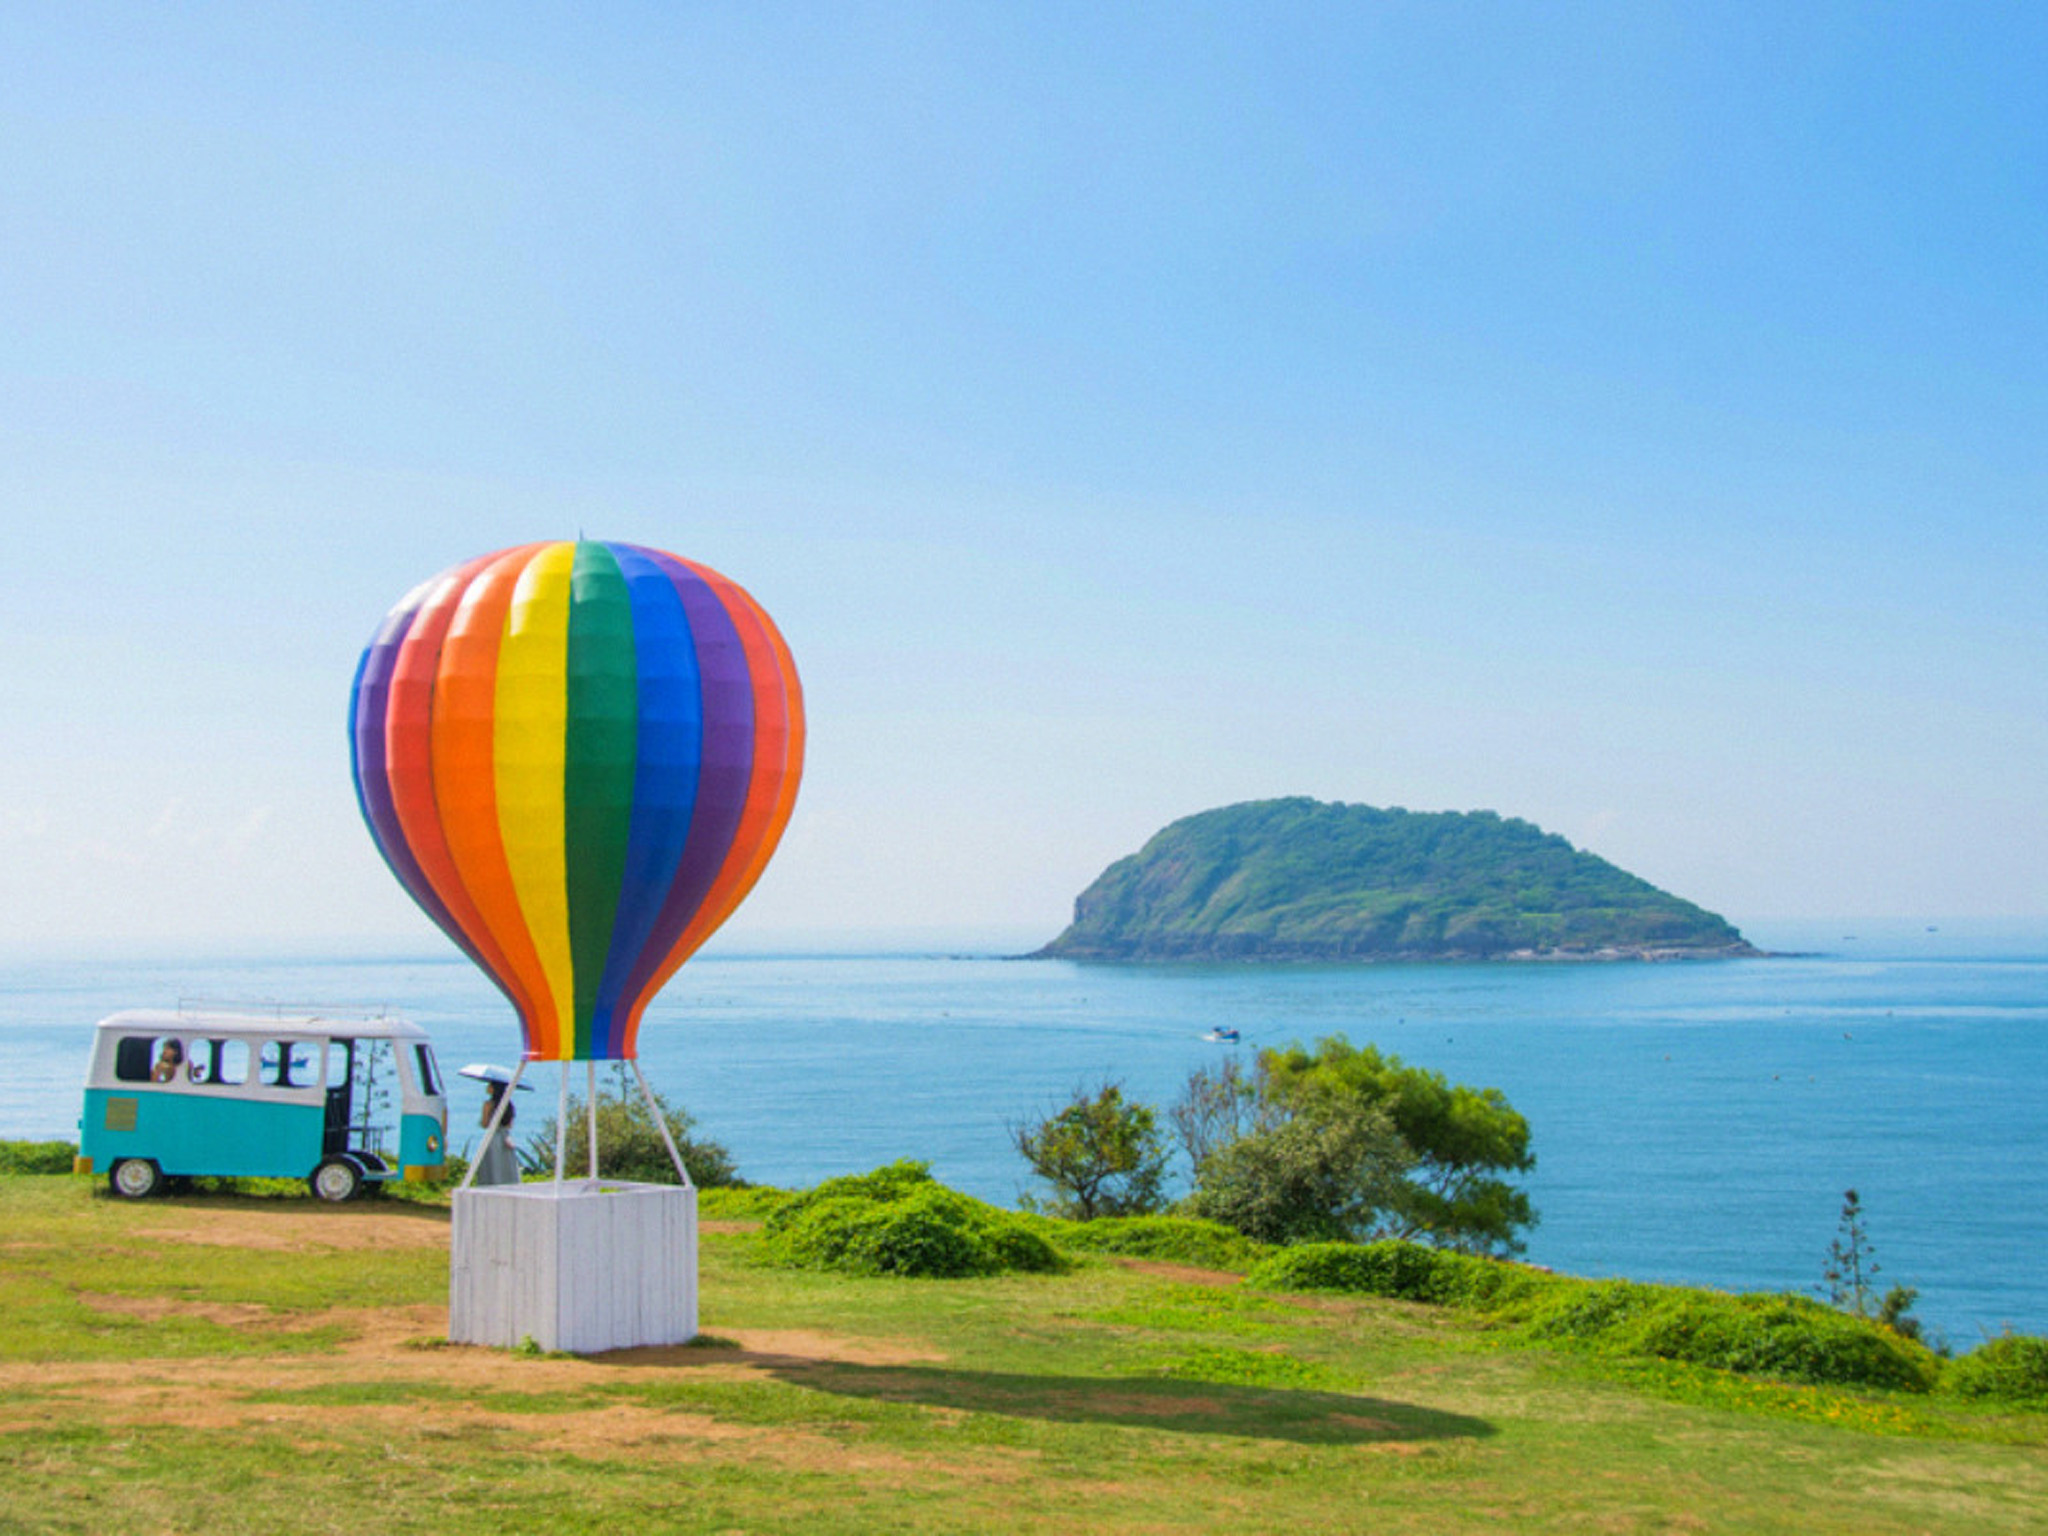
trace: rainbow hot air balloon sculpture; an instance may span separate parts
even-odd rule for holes
[[[647,1003],[751,891],[789,820],[800,776],[805,731],[799,682],[788,649],[768,616],[737,584],[702,566],[659,551],[618,543],[567,541],[525,545],[468,561],[418,586],[391,611],[361,657],[350,712],[355,780],[364,817],[393,874],[439,927],[493,979],[519,1013],[527,1060],[633,1060]]]

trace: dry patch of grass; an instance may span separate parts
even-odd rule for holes
[[[174,1203],[164,1202],[148,1208],[149,1223],[133,1229],[136,1239],[263,1251],[356,1250],[446,1248],[449,1241],[449,1212],[438,1207],[364,1202],[336,1207],[307,1203],[233,1201],[229,1196]]]
[[[739,1353],[709,1357],[754,1366],[816,1365],[837,1362],[865,1365],[896,1365],[940,1362],[946,1359],[945,1353],[928,1345],[904,1340],[835,1336],[816,1331],[787,1329],[728,1329],[722,1336],[736,1343]],[[703,1351],[683,1346],[615,1351],[597,1358],[608,1364],[699,1364],[707,1359]]]
[[[1150,1260],[1111,1255],[1111,1261],[1120,1268],[1182,1284],[1222,1287],[1236,1287],[1242,1280],[1242,1275],[1228,1271],[1208,1269],[1166,1261]]]

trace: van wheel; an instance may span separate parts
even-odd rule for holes
[[[124,1198],[136,1200],[147,1198],[160,1192],[165,1182],[157,1162],[148,1159],[126,1158],[115,1161],[109,1171],[109,1185],[113,1193]]]
[[[333,1203],[347,1202],[358,1194],[363,1184],[363,1176],[356,1164],[346,1158],[334,1157],[322,1162],[307,1180],[312,1193],[321,1200]]]

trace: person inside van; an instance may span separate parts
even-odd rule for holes
[[[170,1082],[176,1078],[184,1060],[182,1042],[175,1037],[164,1040],[151,1075],[151,1081],[159,1083]]]

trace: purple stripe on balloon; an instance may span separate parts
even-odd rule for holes
[[[434,890],[409,849],[390,788],[386,747],[386,727],[391,681],[403,642],[422,605],[438,583],[428,583],[417,589],[389,613],[360,660],[351,708],[351,728],[355,780],[360,808],[379,850],[397,880],[442,930],[475,960],[480,958]]]
[[[669,555],[647,550],[668,575],[681,598],[696,654],[702,704],[702,749],[688,836],[670,889],[614,1009],[615,1020],[629,1019],[702,902],[732,845],[744,807],[752,768],[754,728],[753,690],[744,647],[732,619],[711,587]]]

